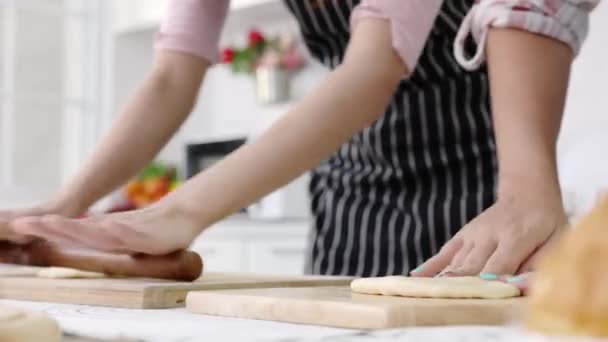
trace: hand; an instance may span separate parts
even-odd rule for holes
[[[100,215],[82,219],[71,219],[56,215],[25,217],[16,220],[11,223],[12,229],[20,234],[35,236],[60,244],[89,248],[112,253],[141,253],[157,255],[164,255],[180,249],[187,248],[203,228],[193,220],[161,202],[156,205],[143,209],[128,212]]]
[[[445,244],[438,254],[428,260],[413,272],[411,276],[434,276],[442,272],[447,275],[480,275],[486,279],[495,279],[500,275],[513,275],[531,270],[533,264],[551,242],[565,229],[567,220],[559,196],[543,196],[539,194],[530,197],[522,196],[505,196],[477,217],[464,227],[449,241]]]
[[[52,200],[43,204],[29,208],[17,209],[0,210],[0,241],[9,241],[18,244],[28,244],[32,239],[32,237],[27,235],[19,234],[12,230],[10,226],[10,222],[21,217],[25,217],[40,216],[50,214],[59,214],[69,216],[80,214],[81,210],[77,208],[77,206],[71,204],[71,202],[59,200]]]
[[[533,276],[533,272],[527,272],[516,276],[499,276],[498,280],[518,287],[523,295],[525,296],[529,294],[530,287],[532,280]]]

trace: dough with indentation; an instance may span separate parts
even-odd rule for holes
[[[41,278],[65,279],[70,278],[103,278],[108,277],[103,273],[84,271],[80,270],[71,268],[57,267],[49,267],[38,271],[37,276]]]
[[[395,296],[433,298],[468,298],[499,299],[519,296],[520,292],[518,288],[512,285],[496,281],[488,281],[475,277],[448,277],[428,278],[418,277],[390,276],[389,277],[369,278],[355,279],[351,284],[351,290],[356,293],[380,295]]]

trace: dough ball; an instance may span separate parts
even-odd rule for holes
[[[25,311],[19,309],[6,307],[0,307],[0,341],[5,342],[38,342],[42,341],[49,342],[60,342],[62,334],[56,322],[50,318],[43,314]]]
[[[572,336],[608,337],[608,198],[604,199],[570,231],[543,257],[537,268],[531,288],[527,326],[531,330],[542,334]]]

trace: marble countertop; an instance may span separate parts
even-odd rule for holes
[[[183,342],[206,341],[287,341],[291,342],[324,341],[382,341],[397,340],[405,342],[412,341],[493,342],[521,341],[526,338],[516,327],[484,327],[480,326],[423,328],[412,328],[370,332],[273,322],[218,317],[190,314],[184,309],[146,310],[138,310],[88,306],[5,300],[0,300],[0,304],[10,305],[26,309],[41,311],[56,319],[67,334],[66,342],[78,341],[87,342]]]

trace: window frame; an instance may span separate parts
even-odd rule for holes
[[[2,38],[0,50],[4,51],[0,65],[0,201],[10,201],[13,197],[17,202],[30,201],[37,201],[57,190],[50,186],[33,186],[26,184],[17,184],[14,177],[15,135],[15,112],[16,104],[24,101],[37,104],[60,103],[62,108],[61,113],[62,127],[60,153],[60,160],[56,161],[61,173],[58,183],[62,183],[73,174],[91,151],[102,131],[109,125],[112,114],[112,66],[113,47],[110,12],[111,8],[110,2],[105,0],[63,0],[59,5],[45,4],[43,0],[5,0],[0,3],[0,20]],[[15,72],[18,34],[17,30],[18,10],[24,9],[62,17],[64,40],[64,68],[63,81],[64,87],[60,95],[22,91],[15,93]]]

